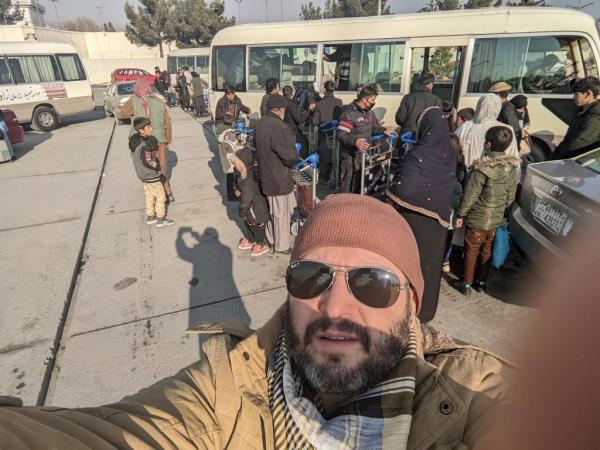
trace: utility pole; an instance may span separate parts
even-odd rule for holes
[[[265,0],[265,20],[268,24],[269,19],[268,21],[268,0]]]
[[[382,0],[378,0],[378,9],[377,11],[379,12],[376,14],[380,16],[382,13]]]
[[[100,25],[103,29],[104,24],[102,14],[102,6],[96,6],[96,11],[97,9],[100,19]]]
[[[283,0],[280,0],[280,6],[281,18],[282,23],[283,21]]]
[[[235,1],[238,5],[238,24],[241,23],[241,1],[243,0],[235,0]]]

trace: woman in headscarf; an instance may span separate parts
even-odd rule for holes
[[[495,126],[504,126],[503,123],[497,120],[502,107],[502,102],[499,96],[493,93],[486,93],[478,101],[474,118],[470,121],[465,122],[461,127],[459,136],[465,160],[465,165],[468,171],[473,163],[482,157],[484,152],[485,136],[488,129]],[[513,141],[505,153],[508,156],[514,156],[519,158],[519,153],[513,131]]]
[[[157,139],[159,148],[158,157],[162,174],[161,179],[168,202],[173,202],[174,198],[167,175],[168,171],[168,164],[166,155],[168,146],[172,141],[172,125],[167,105],[157,97],[155,95],[149,82],[143,78],[136,80],[134,93],[120,109],[120,114],[123,118],[131,116],[132,130],[130,134],[134,134],[133,124],[134,120],[139,117],[144,117],[150,120],[153,131],[153,136]]]
[[[453,187],[456,179],[457,156],[451,145],[448,127],[441,108],[431,107],[424,110],[417,122],[417,143],[401,161],[393,184],[387,192],[388,199],[408,222],[415,236],[419,249],[421,267],[425,283],[422,306],[419,316],[421,322],[427,322],[433,319],[437,308],[441,276],[441,267],[444,254],[447,231],[450,225],[451,207]]]

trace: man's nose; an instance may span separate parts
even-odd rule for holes
[[[337,272],[333,285],[321,296],[319,303],[319,310],[331,319],[352,317],[356,309],[356,303],[357,301],[353,295],[349,290],[346,283],[345,274],[341,272]]]

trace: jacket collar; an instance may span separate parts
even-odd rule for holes
[[[581,115],[583,115],[592,109],[594,109],[599,106],[600,102],[600,100],[595,100],[595,101],[581,108],[581,109],[578,114]]]
[[[435,332],[431,329],[425,328],[425,334],[417,319],[417,359],[416,392],[411,430],[408,448],[427,448],[441,435],[463,417],[467,408],[458,395],[440,373],[436,366],[426,361],[424,357],[430,350],[434,353],[443,351],[446,346],[455,345],[447,335]],[[231,364],[236,386],[241,395],[257,407],[265,425],[265,437],[267,441],[267,448],[272,448],[273,431],[272,416],[269,406],[267,370],[269,356],[283,327],[283,318],[285,305],[282,305],[268,322],[255,333],[236,346],[230,353]],[[452,411],[449,415],[441,412],[445,405],[451,405]],[[432,416],[431,411],[439,412]]]

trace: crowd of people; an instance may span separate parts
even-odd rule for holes
[[[464,272],[453,286],[464,295],[486,290],[496,229],[503,225],[514,199],[524,155],[532,149],[528,131],[531,121],[527,107],[528,98],[523,95],[510,96],[512,86],[502,81],[495,84],[478,101],[475,109],[467,108],[455,111],[433,93],[435,78],[433,74],[425,72],[415,77],[410,94],[404,96],[395,115],[397,130],[382,127],[374,113],[378,92],[374,85],[360,86],[355,100],[345,106],[335,95],[335,84],[331,81],[325,82],[321,95],[308,95],[303,88],[281,87],[277,78],[268,79],[260,108],[261,118],[255,125],[253,158],[249,158],[243,145],[239,145],[237,159],[244,160],[245,172],[251,167],[252,177],[245,176],[237,184],[235,164],[228,161],[228,190],[230,199],[242,198],[240,213],[248,225],[248,233],[239,243],[239,249],[249,250],[253,256],[265,254],[270,246],[274,252],[289,253],[293,247],[289,223],[300,198],[295,192],[291,169],[309,152],[305,129],[311,125],[315,127],[332,120],[337,120],[336,137],[339,143],[339,161],[340,193],[358,193],[361,175],[360,154],[372,148],[374,135],[396,136],[410,134],[411,144],[398,143],[392,177],[385,198],[408,223],[418,244],[422,272],[426,281],[420,317],[424,323],[434,318],[436,312],[442,272],[450,270],[450,258],[453,251],[463,253]],[[577,125],[572,124],[560,149],[561,155],[567,145],[571,156],[590,147],[579,142],[575,145],[567,143],[575,140],[600,143],[600,136],[581,124],[596,120],[598,81],[591,77],[574,83],[575,100],[582,109]],[[221,143],[226,141],[227,132],[243,113],[249,114],[251,110],[243,104],[233,88],[228,86],[216,106],[215,125]],[[332,149],[320,131],[316,149],[320,156],[321,180],[328,180],[333,167]],[[260,217],[247,215],[255,209],[261,212]],[[229,154],[236,156],[236,146]]]

